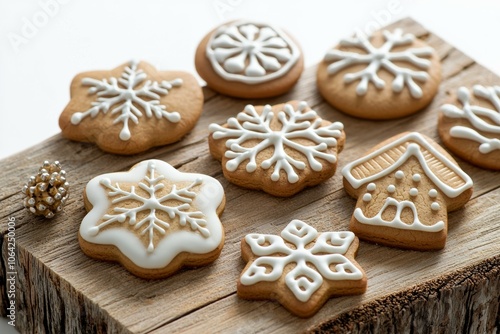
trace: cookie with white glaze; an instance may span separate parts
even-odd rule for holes
[[[241,243],[241,253],[243,258],[247,263],[238,281],[237,292],[239,297],[252,300],[267,299],[276,300],[292,313],[301,317],[309,317],[315,314],[324,304],[330,298],[334,296],[361,294],[366,291],[367,279],[362,267],[354,260],[360,242],[351,231],[320,233],[313,227],[299,220],[293,220],[281,231],[281,236],[276,235],[252,233],[244,237]]]
[[[308,186],[314,186],[326,180],[335,174],[337,163],[337,154],[342,150],[345,140],[345,135],[342,123],[336,122],[332,123],[320,118],[315,111],[308,107],[306,102],[290,101],[284,104],[259,106],[247,105],[243,111],[232,117],[223,125],[213,124],[209,126],[209,145],[212,156],[221,161],[224,175],[230,182],[246,188],[262,190],[275,196],[291,196]]]
[[[222,24],[206,35],[199,44],[195,56],[195,64],[197,72],[206,82],[209,87],[216,91],[230,96],[244,98],[261,98],[279,95],[291,89],[300,77],[303,69],[303,56],[299,46],[287,33],[277,27],[269,24],[243,20],[239,20]]]
[[[202,112],[203,93],[195,77],[186,72],[176,71],[158,71],[150,64],[133,60],[112,70],[84,72],[77,75],[71,83],[71,99],[59,118],[59,124],[63,136],[71,140],[96,143],[101,149],[107,152],[127,155],[142,152],[153,147],[165,145],[178,141],[194,127]]]
[[[470,91],[467,87],[460,87],[457,92],[450,92],[449,104],[442,105],[438,120],[438,132],[445,146],[463,159],[477,166],[490,169],[500,170],[500,86],[492,86],[474,85]]]
[[[224,243],[224,232],[219,218],[225,206],[225,196],[221,184],[213,178],[206,175],[180,172],[162,160],[146,160],[135,165],[130,171],[105,174],[93,178],[86,186],[84,195],[85,207],[88,212],[81,223],[79,233],[79,243],[84,253],[95,259],[118,262],[135,275],[144,278],[160,278],[168,276],[183,267],[195,267],[209,264],[218,258]]]
[[[350,115],[361,118],[378,120],[398,118],[412,114],[420,110],[429,104],[437,92],[441,79],[441,67],[439,58],[435,50],[426,43],[409,33],[404,33],[400,28],[393,31],[379,31],[368,37],[360,33],[351,38],[342,39],[338,45],[327,52],[323,60],[318,66],[317,75],[317,85],[320,92],[327,102],[337,109]]]
[[[448,212],[461,208],[471,198],[473,183],[471,179],[448,153],[431,139],[416,132],[406,132],[388,139],[377,145],[362,157],[346,165],[342,170],[344,187],[348,194],[357,199],[356,207],[350,222],[350,229],[361,239],[395,247],[418,250],[435,250],[444,248],[446,242],[448,227]]]

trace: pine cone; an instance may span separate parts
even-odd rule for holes
[[[57,212],[61,211],[68,198],[69,183],[66,180],[66,172],[61,169],[61,165],[57,160],[52,164],[45,160],[37,175],[29,178],[28,183],[23,186],[22,193],[26,195],[24,202],[24,206],[31,212],[36,215],[42,215],[48,218],[52,218]]]

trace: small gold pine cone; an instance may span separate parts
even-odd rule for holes
[[[69,184],[66,179],[66,172],[61,167],[59,160],[52,163],[48,161],[44,161],[43,165],[39,168],[38,175],[30,177],[27,183],[22,187],[22,193],[26,195],[24,202],[24,206],[31,212],[36,215],[42,215],[48,218],[52,218],[57,212],[61,211],[69,196]]]

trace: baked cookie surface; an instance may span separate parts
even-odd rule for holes
[[[350,222],[350,230],[362,239],[390,246],[418,250],[436,250],[444,247],[447,235],[447,213],[463,206],[471,198],[473,182],[470,177],[463,171],[449,154],[431,139],[417,132],[400,134],[387,140],[376,146],[361,158],[346,165],[342,171],[344,178],[344,188],[350,196],[358,199],[355,210]]]
[[[147,62],[133,60],[110,71],[95,71],[78,74],[73,80],[71,86],[71,100],[60,116],[59,123],[63,136],[71,140],[96,143],[103,151],[119,154],[135,154],[156,146],[164,145],[178,141],[194,127],[202,112],[203,100],[203,93],[196,79],[189,73],[177,71],[158,71]]]
[[[244,98],[261,98],[279,95],[291,89],[300,77],[303,69],[303,56],[299,46],[290,36],[280,29],[268,24],[241,20],[226,23],[218,27],[205,36],[196,50],[195,61],[196,70],[210,88],[227,95]]]
[[[337,161],[337,154],[342,150],[345,140],[345,135],[342,123],[336,122],[332,123],[320,118],[314,110],[310,109],[304,101],[290,101],[284,104],[260,106],[247,105],[244,110],[235,117],[230,118],[225,125],[211,124],[209,128],[210,133],[209,140],[210,151],[213,157],[222,162],[222,167],[225,177],[231,182],[250,189],[259,189],[276,196],[291,196],[306,187],[316,185],[331,177],[335,172]]]
[[[85,206],[88,212],[81,224],[79,232],[79,242],[84,253],[93,258],[118,262],[135,275],[145,278],[159,278],[168,276],[184,266],[200,266],[213,262],[219,255],[224,243],[224,233],[219,217],[225,206],[224,190],[218,181],[206,175],[180,172],[162,160],[146,160],[135,165],[130,171],[105,174],[96,177],[87,184],[85,191]]]
[[[239,297],[247,299],[271,299],[276,300],[291,312],[302,317],[308,317],[317,312],[330,297],[365,293],[367,281],[364,271],[354,259],[358,249],[359,241],[352,232],[328,232],[320,233],[311,226],[299,220],[293,220],[281,231],[281,236],[265,234],[249,234],[241,241],[241,251],[243,259],[248,262],[239,279],[237,286],[237,292]]]
[[[359,34],[352,38],[342,39],[336,47],[327,52],[322,62],[318,65],[317,76],[317,85],[322,96],[334,107],[352,116],[369,119],[389,119],[407,116],[420,110],[429,104],[437,92],[441,79],[441,67],[439,58],[434,49],[411,34],[405,33],[399,28],[392,31],[377,31],[370,37]]]
[[[465,87],[458,88],[457,94],[453,93],[448,104],[442,105],[438,120],[438,132],[445,146],[458,156],[471,163],[480,167],[497,170],[500,170],[500,86],[489,86],[475,85],[471,91]]]

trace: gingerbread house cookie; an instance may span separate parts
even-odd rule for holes
[[[350,222],[350,229],[362,239],[391,246],[419,250],[436,250],[444,247],[447,235],[447,213],[463,206],[471,198],[473,181],[458,165],[451,156],[427,136],[415,132],[400,134],[383,142],[375,147],[363,157],[350,163],[343,168],[344,186],[348,194],[358,199],[355,210]]]
[[[475,85],[471,93],[467,87],[460,87],[457,93],[451,92],[450,103],[442,106],[438,121],[438,128],[439,134],[445,146],[458,156],[475,165],[485,168],[500,170],[500,86],[489,86]]]

